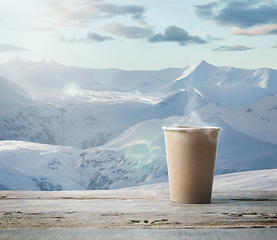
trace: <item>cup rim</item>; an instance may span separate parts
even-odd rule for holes
[[[172,131],[179,131],[196,130],[219,130],[223,129],[221,127],[205,126],[181,126],[177,125],[179,126],[163,126],[162,128],[163,130]]]

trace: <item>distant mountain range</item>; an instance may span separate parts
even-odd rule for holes
[[[55,62],[36,62],[24,61],[18,57],[0,65],[0,189],[43,190],[94,189],[110,189],[128,187],[157,181],[167,176],[166,160],[162,125],[212,125],[222,127],[220,138],[216,168],[216,174],[277,168],[277,71],[272,69],[263,69],[251,70],[228,67],[217,67],[202,61],[194,65],[183,68],[170,68],[158,71],[127,71],[116,69],[89,69],[66,66]]]
[[[183,88],[187,89],[205,87],[216,85],[223,85],[237,83],[242,83],[249,86],[272,89],[277,89],[277,70],[266,68],[262,68],[254,70],[243,69],[231,67],[216,67],[204,61],[199,62],[191,66],[180,68],[169,68],[161,70],[150,70],[144,71],[140,70],[128,71],[117,69],[100,69],[82,68],[63,65],[53,61],[49,62],[45,61],[39,62],[24,61],[18,57],[0,65],[0,76],[9,79],[18,84],[24,86],[44,88],[66,88],[75,83],[77,87],[81,89],[107,91],[115,91],[122,92],[139,91],[142,93],[147,93],[160,92],[164,94]]]

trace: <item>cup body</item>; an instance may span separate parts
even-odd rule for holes
[[[171,201],[181,203],[193,203],[198,204],[211,202],[212,189],[217,150],[220,128],[214,127],[201,127],[171,126],[163,127],[165,138],[168,171],[170,191],[170,197]]]

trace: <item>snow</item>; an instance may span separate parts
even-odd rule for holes
[[[21,88],[16,84],[2,77],[0,77],[0,103],[1,101],[0,109],[1,113],[5,113],[6,114],[10,112],[17,111],[21,108],[30,106],[30,105],[34,104],[28,93]]]
[[[36,191],[40,190],[40,189],[31,178],[30,176],[24,174],[19,171],[15,170],[14,168],[9,166],[2,161],[1,163],[0,161],[0,174],[1,178],[0,181],[0,190],[32,190]]]
[[[221,127],[215,175],[215,189],[276,189],[277,149],[277,87],[276,83],[277,71],[272,69],[263,69],[251,70],[228,67],[216,67],[204,61],[182,69],[170,68],[157,71],[126,71],[118,69],[86,69],[63,65],[52,61],[30,62],[18,57],[0,65],[0,189],[23,190],[73,190],[96,189],[117,189],[137,186],[159,188],[168,187],[166,158],[162,126],[170,125],[205,125]]]
[[[277,95],[277,89],[270,89],[257,87],[253,87],[242,83],[233,83],[226,85],[216,85],[207,87],[203,87],[198,89],[202,96],[209,101],[217,103],[221,105],[228,106],[232,106],[236,107],[248,104],[257,102],[269,95],[274,94],[272,95]]]
[[[263,170],[240,172],[233,173],[218,175],[214,175],[213,191],[230,191],[235,190],[233,191],[244,190],[272,190],[277,191],[276,181],[277,183],[277,169],[270,169],[268,170]],[[129,190],[169,190],[169,185],[167,177],[159,178],[159,182],[152,183],[133,187],[126,188]]]
[[[1,163],[3,163],[8,167],[5,172],[6,175],[17,175],[13,172],[17,171],[33,180],[37,184],[29,185],[31,184],[26,185],[25,182],[16,182],[18,187],[20,183],[20,190],[38,190],[36,185],[40,185],[41,190],[50,190],[51,188],[54,190],[79,190],[85,188],[81,186],[82,182],[81,178],[77,177],[72,169],[73,164],[79,151],[71,147],[64,147],[42,144],[17,141],[0,141],[1,154],[0,152]],[[6,186],[5,182],[6,178],[2,177],[1,173],[1,184]]]

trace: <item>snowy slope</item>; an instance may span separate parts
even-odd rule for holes
[[[214,179],[214,185],[213,189],[216,191],[225,190],[271,190],[277,191],[277,169],[269,169],[267,170],[262,170],[242,172],[238,172],[229,174],[216,175]]]
[[[220,139],[218,147],[218,153],[215,171],[216,174],[228,173],[235,172],[255,170],[264,169],[269,169],[276,168],[277,164],[277,145],[271,143],[260,141],[245,134],[238,132],[234,130],[222,121],[214,118],[209,120],[213,123],[218,122],[217,126],[223,127],[220,135]]]
[[[48,104],[35,103],[37,105],[29,105],[14,111],[11,111],[7,114],[1,114],[0,121],[0,139],[5,140],[20,140],[41,143],[56,144],[63,139],[62,133],[71,125],[70,119],[69,119],[64,115],[65,109]],[[17,103],[14,103],[8,107],[11,109],[18,107]]]
[[[0,161],[0,190],[31,190],[36,191],[41,190],[32,179],[33,178],[27,175],[26,175],[21,172],[16,170],[12,167],[9,166],[2,161]]]
[[[234,191],[243,190],[270,190],[277,191],[277,169],[270,169],[268,170],[263,170],[240,172],[232,173],[228,174],[216,175],[214,176],[213,191],[225,191],[236,190]],[[169,190],[169,185],[167,177],[159,179],[155,182],[148,184],[143,184],[139,186],[132,187],[126,188],[129,190]]]
[[[114,69],[90,69],[87,71],[91,72],[94,77],[94,79],[100,82],[106,86],[110,86],[116,89],[117,87],[120,91],[127,92],[137,90],[143,93],[148,93],[159,92],[168,93],[167,89],[163,89],[168,83],[173,81],[177,78],[182,74],[183,69],[179,68],[168,68],[166,69],[153,71],[138,71],[140,70],[129,71]]]
[[[24,140],[36,142],[56,144],[58,134],[70,123],[63,115],[64,109],[60,107],[56,107],[51,104],[47,104],[31,97],[31,96],[12,82],[4,78],[0,78],[0,139],[11,139]]]
[[[164,119],[173,116],[184,116],[193,111],[207,104],[207,100],[200,94],[195,90],[190,90],[180,89],[166,95],[164,99],[144,113],[140,120],[141,121],[152,119]]]
[[[74,67],[68,67],[53,61],[44,61],[38,62],[24,61],[19,57],[12,59],[9,62],[1,64],[0,69],[0,75],[14,81],[21,86],[29,90],[34,91],[38,88],[50,89],[53,88],[67,89],[72,90],[72,88],[79,89],[100,89],[104,87],[102,84],[94,80],[90,72],[85,69]],[[107,90],[109,86],[105,86],[105,90]]]
[[[32,143],[28,144],[20,142],[5,141],[0,147],[1,149],[0,154],[1,158],[0,165],[0,190],[67,190],[86,189],[86,187],[93,189],[105,189],[114,179],[108,179],[94,171],[90,174],[95,177],[95,181],[86,181],[85,169],[89,170],[88,165],[97,169],[101,165],[101,161],[106,157],[107,151],[103,152],[96,151],[93,156],[91,152],[87,154],[91,154],[90,158],[85,158],[85,153],[75,149],[56,147],[49,145],[44,145]],[[270,169],[266,170],[262,170],[231,173],[227,174],[215,175],[213,190],[277,190],[277,183],[276,185],[277,178],[276,169]],[[169,189],[167,174],[162,177],[142,182],[138,181],[135,185],[139,187],[133,187],[129,189]],[[118,167],[116,161],[110,163],[113,171],[118,174],[118,177],[123,176],[120,186],[125,187],[133,184],[121,184],[125,180],[130,180],[123,175],[129,170]],[[36,173],[26,163],[30,164],[31,158],[36,160]],[[78,179],[76,176],[79,169],[83,169],[82,174]],[[14,162],[20,166],[20,171],[17,171],[14,167]],[[4,162],[9,162],[8,158],[13,159],[8,165]],[[92,159],[99,154],[102,155],[102,159],[100,157]],[[74,159],[80,159],[76,163],[72,164]],[[119,159],[120,165],[124,162],[124,159]],[[134,172],[134,166],[129,168]],[[21,151],[24,157],[21,160]],[[115,160],[114,155],[110,161]],[[6,150],[3,152],[3,144]],[[62,173],[66,168],[66,174]]]
[[[212,102],[227,106],[239,106],[247,104],[254,103],[259,101],[265,97],[272,94],[277,95],[277,89],[270,89],[257,87],[253,87],[239,82],[237,83],[233,83],[226,85],[217,85],[199,88],[198,90],[204,98]]]
[[[201,119],[207,119],[212,117],[217,116],[223,120],[227,124],[235,130],[246,134],[259,140],[272,143],[277,144],[277,124],[276,126],[277,118],[277,95],[269,95],[264,98],[258,102],[244,105],[236,107],[231,107],[225,106],[215,103],[210,103],[198,109],[184,117],[181,124],[197,125],[205,125],[206,123]]]
[[[269,95],[258,102],[254,104],[249,104],[234,108],[230,109],[232,111],[223,112],[220,116],[223,120],[231,126],[238,131],[245,133],[260,140],[277,144],[277,99],[277,95]]]
[[[19,172],[28,176],[35,181],[42,190],[81,189],[114,189],[139,185],[143,183],[151,182],[167,176],[167,171],[165,150],[162,126],[175,122],[182,121],[182,117],[172,117],[167,119],[161,120],[156,119],[143,122],[133,126],[118,137],[110,142],[100,147],[83,150],[70,147],[64,147],[9,141],[2,141],[0,148],[0,161]],[[277,168],[277,163],[276,159],[277,151],[277,145],[260,141],[256,139],[234,130],[228,126],[218,118],[206,119],[206,123],[214,123],[222,128],[220,139],[215,173],[217,174],[264,169],[272,169]]]
[[[0,139],[11,140],[21,140],[42,143],[77,146],[75,147],[86,148],[102,145],[121,134],[121,133],[134,124],[136,124],[141,113],[148,110],[152,106],[158,102],[162,98],[145,95],[138,92],[128,93],[120,93],[116,92],[80,90],[73,95],[65,91],[54,90],[50,92],[46,91],[45,93],[40,92],[36,94],[33,93],[31,97],[26,94],[16,85],[10,81],[2,78],[0,80],[1,101],[0,106]]]
[[[276,83],[277,75],[277,70],[270,69],[266,68],[254,70],[250,70],[230,67],[216,67],[204,61],[202,61],[185,69],[181,77],[176,79],[168,88],[172,91],[181,88],[198,88],[206,86],[219,85],[230,84],[239,82],[248,85],[257,87],[273,89],[277,89],[277,81]]]
[[[63,147],[50,145],[16,141],[0,141],[0,160],[1,166],[5,166],[4,175],[1,174],[0,184],[8,187],[6,175],[10,176],[9,182],[18,188],[9,188],[15,190],[19,189],[24,190],[48,190],[73,190],[85,189],[81,177],[75,174],[72,168],[73,164],[79,156],[79,150],[72,147]],[[26,179],[28,175],[29,181],[26,185],[27,180]],[[21,178],[22,174],[26,178]],[[11,178],[12,174],[16,177]],[[30,183],[32,179],[33,185]],[[19,172],[21,175],[17,174]]]
[[[67,109],[69,118],[74,122],[73,126],[64,133],[64,141],[59,142],[60,145],[65,145],[76,146],[82,148],[88,148],[102,145],[118,136],[127,129],[138,122],[139,117],[141,113],[148,110],[153,104],[151,99],[145,100],[145,96],[135,93],[129,93],[97,92],[90,91],[86,93],[83,92],[76,96],[65,104],[62,105]]]
[[[0,103],[1,101],[0,107],[0,111],[2,115],[5,114],[15,111],[19,110],[21,108],[28,107],[36,102],[32,100],[29,94],[13,82],[9,80],[2,77],[0,77]]]

